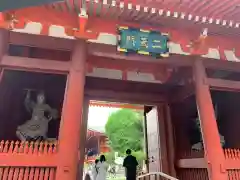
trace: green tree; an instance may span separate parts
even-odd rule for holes
[[[140,162],[146,159],[146,154],[142,151],[135,151],[137,152],[132,152],[132,155],[136,157],[136,159]]]
[[[126,149],[130,149],[134,151],[142,151],[143,147],[143,140],[144,136],[143,131],[143,119],[140,113],[139,112],[128,109],[121,109],[111,114],[109,117],[105,127],[106,135],[108,136],[109,140],[109,144],[110,146],[113,150],[122,154],[125,154]]]
[[[115,159],[115,155],[114,152],[111,151],[111,152],[104,153],[104,154],[106,158],[108,163],[110,164],[114,164]]]

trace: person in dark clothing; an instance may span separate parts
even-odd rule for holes
[[[127,180],[136,180],[137,169],[138,163],[136,159],[137,158],[131,155],[131,151],[129,148],[126,152],[127,156],[125,158],[123,163],[123,167],[125,167],[126,179]]]

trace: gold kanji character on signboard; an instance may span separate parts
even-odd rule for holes
[[[162,48],[161,43],[161,41],[159,40],[153,40],[153,43],[152,48],[160,48],[158,49]]]
[[[136,45],[136,41],[134,36],[130,35],[128,35],[126,39],[127,39],[127,44],[130,43],[131,43],[131,44],[134,48]]]
[[[141,47],[148,48],[148,39],[145,37],[140,37],[140,45]]]

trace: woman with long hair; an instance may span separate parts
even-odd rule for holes
[[[97,171],[97,175],[96,180],[106,180],[108,167],[108,164],[106,163],[106,159],[104,155],[101,155],[99,161],[96,166]]]

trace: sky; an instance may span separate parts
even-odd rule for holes
[[[93,127],[91,128],[98,127],[102,127],[104,130],[104,127],[108,119],[109,115],[113,112],[117,111],[119,109],[117,108],[101,107],[89,107],[88,118],[88,126],[89,128]]]

